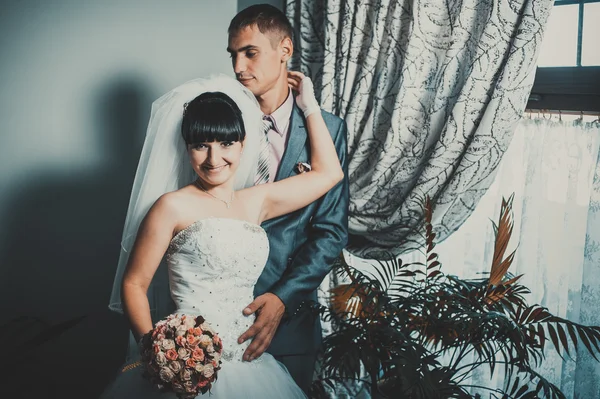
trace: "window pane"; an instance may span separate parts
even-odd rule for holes
[[[600,65],[600,45],[598,44],[600,41],[600,3],[588,3],[584,5],[583,30],[582,53],[582,65],[585,66]]]
[[[541,51],[538,60],[538,66],[542,67],[549,66],[576,66],[577,58],[577,44],[579,7],[576,3],[575,5],[557,6],[553,7],[544,35]]]

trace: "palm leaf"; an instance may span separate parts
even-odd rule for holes
[[[364,274],[343,262],[335,266],[337,272],[351,281],[331,290],[331,306],[322,310],[324,320],[334,320],[334,332],[323,340],[323,378],[320,383],[359,378],[362,365],[366,371],[373,391],[385,395],[415,399],[468,397],[468,378],[478,367],[487,366],[493,373],[499,366],[504,368],[506,384],[503,389],[488,389],[490,397],[516,399],[544,397],[560,399],[565,397],[559,390],[532,369],[543,361],[547,340],[560,355],[564,350],[570,357],[571,349],[585,348],[595,357],[600,351],[600,327],[584,326],[555,316],[542,306],[528,304],[525,297],[531,291],[520,283],[521,276],[510,275],[509,269],[515,257],[515,251],[507,255],[507,250],[513,231],[512,209],[513,195],[507,200],[503,199],[498,224],[494,224],[495,240],[493,258],[488,278],[466,280],[442,273],[440,256],[434,252],[436,236],[432,224],[433,206],[428,197],[424,202],[424,262],[406,264],[400,258],[381,261],[373,273]],[[449,364],[440,360],[447,355],[452,355]]]
[[[515,251],[506,258],[503,258],[512,234],[514,224],[512,218],[512,205],[514,194],[512,194],[507,201],[503,197],[498,225],[495,229],[496,234],[494,250],[489,280],[489,287],[497,286],[502,280],[506,274],[514,258]]]
[[[572,344],[576,350],[578,341],[582,342],[594,359],[598,360],[595,352],[600,353],[600,327],[594,326],[587,326],[576,323],[569,320],[552,315],[547,309],[538,305],[534,305],[525,310],[519,319],[514,320],[522,326],[533,326],[537,325],[537,338],[543,350],[545,341],[549,338],[559,354],[564,350],[570,355],[570,345]],[[569,335],[569,337],[565,332],[565,328]]]

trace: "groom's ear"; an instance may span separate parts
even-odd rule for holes
[[[283,62],[287,62],[291,57],[293,53],[293,44],[290,38],[286,37],[281,41],[280,45],[281,55],[281,61]]]

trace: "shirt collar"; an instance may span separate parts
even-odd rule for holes
[[[274,125],[274,129],[280,136],[284,136],[287,126],[289,123],[294,103],[293,97],[291,89],[290,89],[287,97],[283,104],[270,115],[270,116],[273,121]]]

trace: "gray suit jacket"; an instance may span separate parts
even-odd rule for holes
[[[316,352],[321,342],[321,330],[319,320],[305,311],[296,312],[302,302],[309,300],[317,300],[316,289],[331,269],[332,262],[341,252],[347,243],[349,193],[347,171],[347,129],[344,120],[322,110],[322,115],[334,141],[345,175],[344,179],[325,195],[318,200],[304,208],[289,214],[262,223],[269,237],[270,249],[269,259],[255,286],[254,294],[258,296],[266,292],[274,293],[282,300],[286,307],[286,314],[267,352],[277,356],[300,354],[308,354]],[[294,105],[291,118],[287,145],[275,180],[281,180],[297,173],[296,166],[298,162],[310,162],[310,157],[305,120],[297,106]]]

